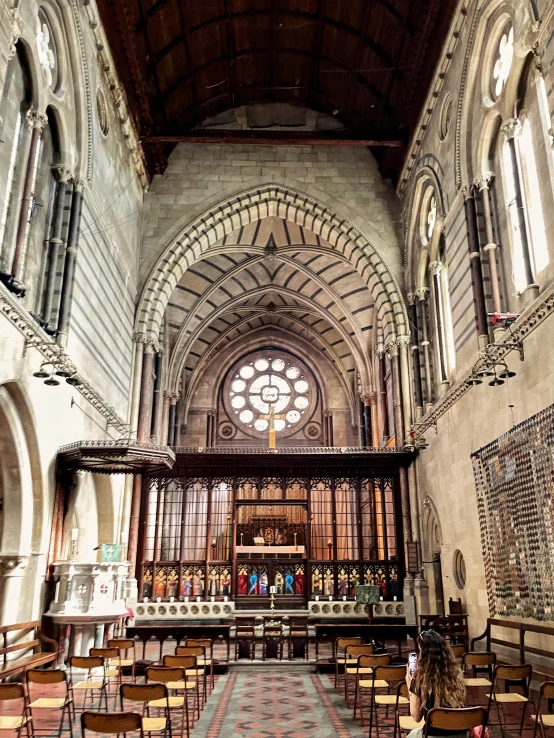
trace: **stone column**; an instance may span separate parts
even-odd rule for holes
[[[420,360],[420,350],[419,345],[420,335],[418,326],[417,307],[415,301],[415,294],[408,295],[409,305],[408,315],[409,315],[411,335],[411,342],[410,346],[411,350],[412,358],[416,412],[416,417],[419,419],[423,414],[423,401],[422,382]]]
[[[0,553],[0,577],[2,581],[2,597],[0,623],[4,625],[14,624],[20,621],[19,614],[19,607],[21,596],[21,591],[22,581],[28,561],[28,556],[15,553]]]
[[[137,428],[138,420],[142,374],[142,368],[144,348],[147,343],[147,338],[142,334],[135,334],[132,339],[135,344],[134,364],[133,368],[132,389],[130,405],[129,422],[132,432],[136,432]]]
[[[32,108],[26,113],[26,118],[31,128],[31,136],[23,186],[22,199],[21,198],[15,245],[15,249],[12,261],[11,272],[16,283],[22,287],[28,231],[28,226],[36,177],[39,144],[43,128],[48,124],[47,116]]]
[[[444,314],[442,300],[440,275],[442,268],[442,262],[438,261],[434,261],[429,264],[429,269],[431,273],[436,328],[436,332],[438,341],[437,354],[441,384],[448,385],[448,367],[446,359],[446,339],[444,321]]]
[[[399,356],[401,389],[401,393],[403,409],[404,431],[404,436],[403,443],[406,436],[412,427],[413,421],[412,412],[411,389],[409,362],[410,339],[409,336],[399,336],[396,340],[399,347]]]
[[[167,441],[167,445],[174,446],[176,441],[175,436],[176,407],[179,395],[176,393],[169,393],[169,411],[168,422]],[[207,439],[209,442],[211,434],[211,432]]]
[[[538,292],[538,286],[535,282],[531,257],[531,249],[530,240],[524,213],[525,204],[521,187],[521,174],[516,142],[516,138],[519,134],[521,130],[521,122],[514,118],[508,120],[501,126],[500,130],[505,136],[509,150],[512,168],[514,189],[515,195],[514,210],[517,215],[518,227],[520,235],[523,261],[527,287],[533,294],[533,298]]]
[[[372,447],[373,445],[372,412],[372,395],[368,393],[369,394],[363,394],[361,398],[363,405],[363,417],[364,429],[365,443],[366,447]]]
[[[51,227],[48,250],[48,268],[47,279],[44,291],[44,297],[42,307],[42,317],[45,323],[49,325],[52,315],[53,302],[59,252],[63,242],[61,238],[64,214],[65,202],[68,193],[69,181],[73,175],[68,167],[54,167],[54,170],[57,174],[58,179],[54,198]]]
[[[83,200],[83,193],[86,183],[84,179],[76,178],[74,182],[74,187],[71,205],[67,244],[64,263],[64,269],[61,289],[58,322],[58,336],[57,341],[59,345],[65,348],[67,345],[72,305],[77,256],[78,252],[81,219]]]
[[[401,384],[400,372],[399,351],[398,343],[394,341],[389,344],[388,348],[391,362],[393,389],[394,417],[395,429],[395,442],[396,448],[402,448],[405,444],[405,433]]]
[[[160,443],[161,441],[160,435],[161,407],[161,390],[162,368],[163,355],[161,351],[155,354],[155,360],[154,364],[155,368],[155,375],[153,391],[152,406],[151,431],[151,439],[153,443]]]
[[[490,205],[490,182],[492,178],[491,174],[483,173],[476,178],[475,183],[479,188],[483,207],[483,213],[487,243],[485,244],[484,249],[487,253],[489,258],[489,262],[492,296],[494,311],[500,314],[501,310],[501,303],[498,273],[496,255],[497,245],[494,240],[493,228]]]
[[[471,276],[479,347],[483,350],[489,341],[488,324],[481,257],[479,244],[476,212],[473,188],[469,186],[464,188],[464,200]]]
[[[431,405],[433,400],[432,373],[431,367],[430,346],[428,335],[428,328],[427,324],[428,318],[428,299],[429,289],[425,287],[420,289],[416,293],[420,310],[420,321],[422,338],[421,343],[421,347],[423,351],[423,355],[425,370],[425,390],[424,401],[426,406],[425,409],[427,411]]]
[[[169,419],[170,399],[170,393],[164,391],[163,396],[163,400],[162,419],[160,433],[160,444],[167,444],[168,432]]]
[[[382,420],[382,432],[383,434],[382,441],[383,447],[387,443],[390,437],[388,402],[386,384],[386,365],[385,352],[382,350],[378,350],[379,386],[379,392]]]

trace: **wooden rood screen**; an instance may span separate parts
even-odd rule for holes
[[[219,457],[216,464],[236,473],[228,475],[198,473],[198,464],[176,464],[177,476],[144,479],[143,490],[140,583],[142,597],[169,599],[205,597],[267,597],[273,585],[277,595],[307,598],[312,595],[354,596],[357,583],[377,584],[386,600],[400,594],[404,569],[400,513],[396,474],[370,476],[366,473],[353,473],[361,464],[356,460],[342,459],[341,473],[310,474],[309,463],[303,463],[305,475],[270,458],[261,473],[252,473],[246,458],[237,459],[225,466]],[[246,473],[237,475],[235,467],[240,460]],[[217,472],[209,457],[203,457],[207,467]]]

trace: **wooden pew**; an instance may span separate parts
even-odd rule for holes
[[[488,618],[486,628],[483,634],[471,640],[471,650],[475,650],[476,644],[485,639],[486,650],[491,651],[494,644],[514,651],[514,660],[521,664],[529,663],[528,655],[534,655],[551,660],[552,669],[546,672],[533,668],[534,674],[552,679],[554,675],[554,649],[548,650],[529,646],[526,642],[526,633],[533,633],[554,637],[554,627],[522,622],[492,618]],[[514,631],[515,641],[509,641],[492,635],[493,628],[502,628]]]
[[[45,636],[41,631],[40,620],[1,626],[0,631],[3,641],[3,645],[0,649],[0,654],[3,658],[0,667],[0,680],[24,673],[29,669],[39,666],[56,662],[57,654],[57,645],[55,641]],[[33,631],[34,638],[30,640],[23,640],[16,643],[9,644],[9,635],[20,633],[21,639],[29,631]],[[32,649],[32,653],[27,653],[17,658],[8,659],[8,655],[28,651]],[[49,647],[50,651],[42,651],[43,645]]]

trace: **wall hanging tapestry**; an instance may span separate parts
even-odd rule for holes
[[[490,615],[530,617],[542,620],[554,620],[554,404],[516,426],[498,439],[472,454],[473,467],[476,483],[479,515]]]

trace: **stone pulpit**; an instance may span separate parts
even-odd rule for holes
[[[127,614],[125,599],[125,589],[130,563],[119,561],[104,561],[97,563],[86,563],[71,561],[60,561],[53,564],[53,573],[56,584],[55,596],[47,614],[58,626],[58,651],[60,664],[67,655],[86,655],[91,646],[102,646],[113,631],[115,622]]]

